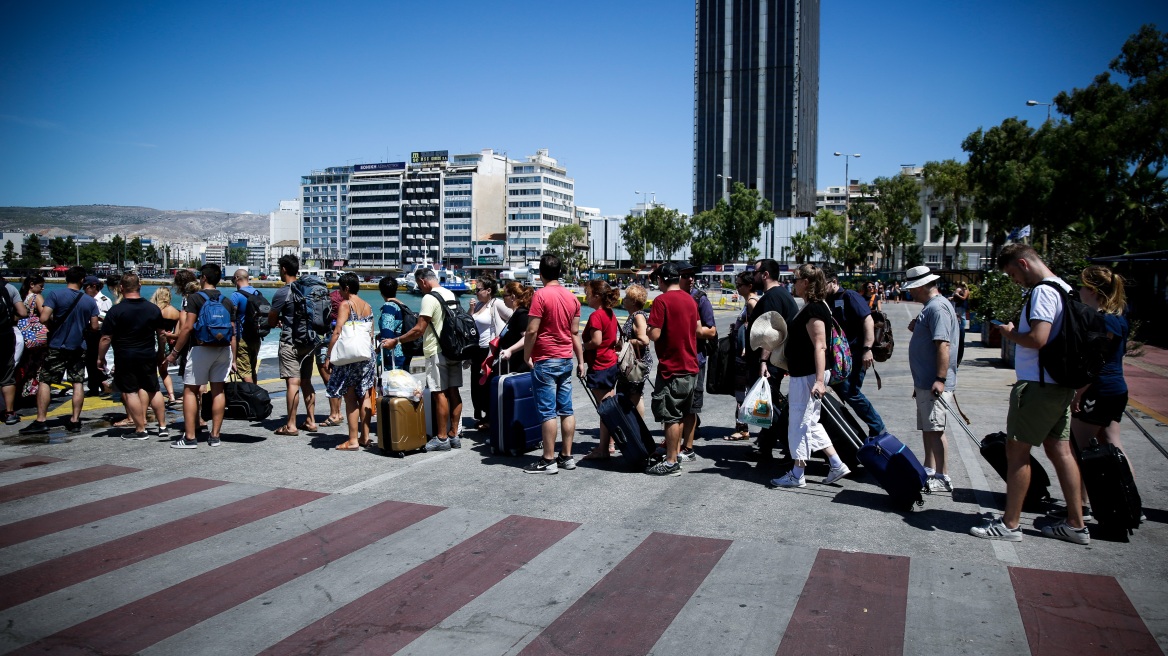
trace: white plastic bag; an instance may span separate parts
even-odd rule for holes
[[[382,373],[382,379],[381,392],[383,396],[404,398],[414,401],[421,401],[422,388],[415,377],[403,370],[395,369]]]
[[[771,392],[768,378],[764,377],[759,378],[757,382],[749,389],[744,398],[739,414],[738,421],[744,423],[765,428],[771,426],[774,414],[774,410],[771,400]]]

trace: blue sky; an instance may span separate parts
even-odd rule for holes
[[[257,3],[238,0],[231,2],[9,3],[0,35],[0,205],[121,204],[162,208],[266,212],[296,194],[301,173],[345,163],[405,160],[412,149],[472,152],[491,147],[518,159],[547,147],[577,181],[577,203],[619,215],[641,199],[634,191],[654,191],[658,200],[688,212],[692,205],[693,2],[659,0],[569,2],[367,1]],[[977,2],[872,2],[825,0],[822,4],[818,188],[844,183],[844,163],[833,150],[862,154],[851,166],[851,177],[866,180],[896,172],[902,164],[963,157],[959,144],[968,133],[1014,115],[1041,122],[1046,110],[1024,106],[1026,99],[1048,100],[1061,90],[1085,86],[1116,56],[1123,41],[1146,22],[1168,31],[1168,3],[1151,1]]]

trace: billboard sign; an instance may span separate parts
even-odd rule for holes
[[[411,153],[410,163],[415,164],[420,164],[442,162],[447,162],[449,158],[447,149],[440,151],[416,151]]]
[[[502,266],[504,262],[505,248],[505,242],[501,241],[481,241],[473,243],[473,252],[476,265],[481,266]]]
[[[378,171],[405,170],[405,162],[389,162],[387,163],[359,164],[353,166],[353,172]]]

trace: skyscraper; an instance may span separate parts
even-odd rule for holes
[[[793,193],[796,214],[814,213],[816,188],[820,0],[696,0],[694,148],[694,214],[709,209],[737,182],[759,190],[779,216],[791,214]]]

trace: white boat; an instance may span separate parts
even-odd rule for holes
[[[463,278],[457,275],[453,272],[439,266],[437,267],[430,263],[420,263],[415,265],[414,269],[410,273],[406,287],[410,293],[421,295],[421,291],[414,282],[416,278],[414,274],[421,269],[434,269],[439,277],[440,285],[452,292],[457,296],[472,291]]]

